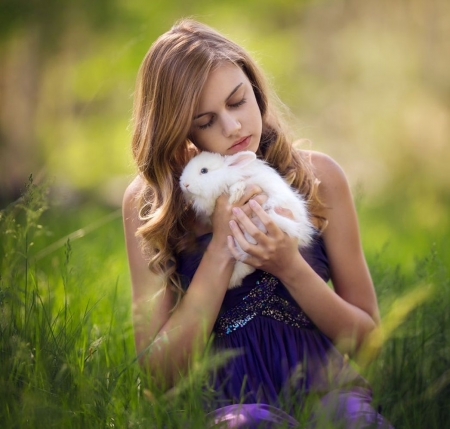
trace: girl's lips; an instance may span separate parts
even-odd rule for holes
[[[248,146],[250,142],[251,138],[251,136],[247,136],[239,140],[233,144],[230,148],[230,149],[237,150],[242,150]]]

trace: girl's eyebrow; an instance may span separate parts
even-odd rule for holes
[[[243,84],[243,82],[241,82],[235,87],[227,97],[225,100],[226,103],[234,94]],[[206,115],[210,112],[207,112],[196,115],[193,119],[194,121],[202,116]]]

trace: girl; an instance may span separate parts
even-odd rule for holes
[[[211,337],[215,350],[238,349],[242,352],[213,375],[219,402],[223,407],[212,414],[214,421],[233,419],[235,426],[284,419],[285,424],[296,426],[292,417],[273,407],[282,407],[287,414],[313,396],[320,398],[309,424],[318,424],[318,420],[341,422],[347,427],[384,426],[389,424],[370,406],[371,392],[365,381],[349,367],[335,345],[339,344],[344,351],[353,351],[377,325],[379,320],[376,296],[361,247],[355,210],[347,181],[340,167],[326,155],[295,149],[287,137],[274,110],[263,75],[255,63],[242,48],[205,25],[191,20],[182,20],[152,44],[140,68],[135,98],[132,150],[139,174],[125,192],[123,204],[124,227],[131,277],[136,350],[143,366],[149,368],[157,384],[164,390],[174,386],[196,354],[203,352]],[[277,227],[259,206],[266,199],[258,187],[249,187],[240,201],[231,206],[225,194],[218,199],[210,224],[201,223],[184,203],[178,181],[184,166],[197,151],[210,151],[226,155],[249,149],[272,166],[307,198],[311,219],[318,231],[313,244],[300,254],[294,241]],[[257,269],[236,289],[227,288],[237,255],[234,238],[249,255],[245,261]],[[268,231],[263,234],[251,221],[250,216],[258,216]],[[250,244],[244,237],[244,231],[251,235],[257,244]],[[287,209],[278,208],[280,215],[293,216]]]

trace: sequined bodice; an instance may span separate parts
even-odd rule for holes
[[[214,331],[218,337],[224,336],[244,326],[257,316],[265,316],[285,323],[290,326],[301,328],[314,328],[313,324],[303,311],[296,305],[283,298],[276,294],[276,290],[280,285],[279,281],[274,277],[267,273],[263,272],[253,288],[236,306],[225,309],[223,307],[215,324]]]
[[[285,323],[290,326],[306,328],[315,328],[312,323],[293,299],[285,287],[273,275],[257,270],[244,279],[242,285],[227,291],[214,330],[217,336],[224,336],[244,326],[257,316],[265,316]],[[184,288],[188,288],[191,280],[200,262],[204,252],[211,238],[211,234],[207,234],[197,238],[197,245],[194,251],[180,253],[178,260],[178,271],[181,276]],[[302,255],[310,265],[325,281],[329,281],[329,265],[325,250],[323,239],[318,235],[309,247],[301,251]]]

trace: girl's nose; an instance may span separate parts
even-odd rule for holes
[[[238,119],[238,118],[231,114],[227,114],[223,119],[223,134],[225,137],[229,137],[233,136],[238,132],[239,132],[241,128],[241,124]]]

